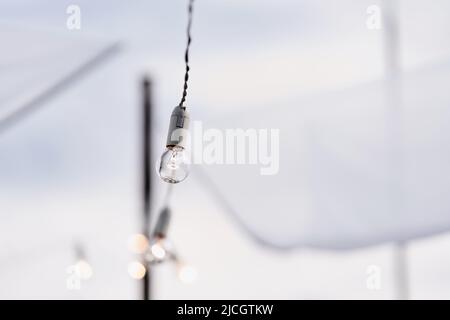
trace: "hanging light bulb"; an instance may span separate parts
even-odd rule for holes
[[[187,43],[184,56],[185,64],[185,72],[182,96],[181,100],[178,106],[174,108],[171,116],[166,146],[167,148],[161,158],[159,169],[159,176],[166,182],[174,184],[183,181],[188,176],[189,160],[186,154],[186,147],[188,135],[189,117],[184,104],[186,99],[188,86],[189,72],[190,68],[189,63],[189,50],[191,42],[191,32],[193,9],[193,4],[194,0],[189,0],[188,10]]]
[[[137,261],[132,261],[134,262],[129,263],[128,268],[128,272],[131,277],[135,279],[141,279],[145,276],[146,272],[146,268],[142,263]]]
[[[93,270],[91,266],[86,260],[82,259],[79,259],[75,265],[75,272],[79,278],[85,280],[90,279],[93,275]]]
[[[194,282],[197,278],[197,270],[193,267],[189,265],[182,263],[180,263],[177,267],[177,274],[180,281],[185,284],[190,284]]]
[[[173,110],[170,121],[166,147],[166,151],[162,154],[159,167],[159,175],[165,182],[174,184],[183,181],[189,175],[189,166],[190,160],[187,154],[186,148],[188,139],[189,117],[185,107],[179,106]]]
[[[171,217],[171,212],[169,208],[170,207],[164,207],[161,211],[157,219],[154,230],[153,231],[153,237],[162,239],[166,238]]]
[[[155,241],[155,243],[151,246],[150,250],[153,257],[160,261],[163,260],[166,256],[167,252],[166,247],[164,243],[164,239],[160,238]]]
[[[149,245],[149,244],[148,240],[146,236],[142,234],[135,234],[130,237],[129,242],[129,248],[133,253],[140,254],[144,253],[147,249]]]
[[[73,265],[75,273],[79,279],[86,280],[90,279],[93,275],[93,269],[91,265],[86,257],[85,251],[83,246],[82,243],[75,243],[74,249],[76,258],[76,263]]]
[[[164,207],[160,213],[157,219],[153,233],[153,239],[150,249],[151,256],[158,262],[160,262],[166,258],[170,254],[168,251],[168,244],[166,239],[167,237],[167,232],[170,220],[171,214],[169,207]]]

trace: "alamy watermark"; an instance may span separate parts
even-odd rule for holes
[[[274,175],[279,172],[280,164],[280,129],[275,129],[235,128],[222,130],[214,128],[204,129],[201,121],[193,121],[192,130],[187,132],[183,129],[175,130],[172,134],[172,138],[176,141],[178,137],[182,137],[186,139],[187,150],[190,150],[189,162],[194,164],[239,165],[257,165],[261,175]]]
[[[381,290],[381,286],[382,276],[381,267],[380,267],[376,265],[369,265],[366,270],[366,276],[367,274],[366,281],[366,286],[368,290],[377,291],[377,290]]]
[[[76,263],[67,267],[66,271],[68,275],[66,279],[66,286],[68,290],[80,290],[81,288],[82,281],[85,281],[91,278],[93,274],[92,268],[88,262],[82,259]]]
[[[381,10],[380,6],[376,5],[369,5],[366,10],[366,14],[368,15],[366,21],[366,25],[369,30],[380,30],[382,25],[382,19]]]
[[[80,6],[71,4],[73,5],[69,5],[66,9],[66,14],[68,14],[68,16],[66,20],[66,25],[67,29],[72,30],[80,30],[81,28],[81,10]]]

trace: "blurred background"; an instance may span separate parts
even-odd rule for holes
[[[189,179],[174,187],[171,202],[173,216],[169,234],[181,257],[196,269],[196,280],[188,284],[180,282],[171,263],[152,267],[154,299],[398,299],[450,299],[450,209],[450,125],[450,2],[443,0],[410,0],[386,2],[361,0],[195,1],[192,34],[190,86],[187,101],[192,119],[202,121],[204,128],[280,129],[280,171],[274,176],[261,176],[256,165],[193,165]],[[0,0],[0,8],[0,190],[0,299],[140,299],[141,283],[128,275],[129,263],[137,258],[129,249],[129,238],[141,230],[141,166],[142,78],[151,76],[154,102],[153,163],[163,150],[169,115],[180,99],[184,72],[183,56],[186,43],[187,1],[50,1]],[[70,268],[80,256],[80,245],[91,276],[75,288],[69,286]],[[153,171],[152,215],[161,208],[167,188]],[[80,29],[67,28],[68,6],[80,7]],[[379,27],[370,24],[379,7],[383,22]],[[26,105],[32,112],[19,113]]]

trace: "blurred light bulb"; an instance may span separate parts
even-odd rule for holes
[[[182,264],[178,267],[178,277],[181,282],[185,284],[190,284],[194,282],[197,278],[197,270],[193,267],[188,265]]]
[[[185,148],[181,146],[171,146],[167,147],[166,151],[162,154],[159,169],[159,174],[162,180],[169,183],[175,184],[185,180],[189,173],[189,160],[186,154]]]
[[[137,261],[135,261],[128,264],[128,272],[131,277],[135,279],[141,279],[145,276],[146,272],[146,267],[141,263]]]
[[[75,272],[77,276],[81,279],[86,280],[91,278],[93,274],[93,270],[91,266],[86,260],[81,259],[77,261],[77,262],[75,265]]]
[[[147,249],[149,245],[149,244],[148,240],[146,236],[142,234],[136,234],[132,236],[131,236],[129,240],[129,247],[131,251],[135,253],[140,254],[144,253]]]
[[[174,184],[183,181],[188,176],[189,162],[189,157],[187,156],[186,147],[190,140],[189,131],[188,132],[189,127],[190,117],[185,107],[180,105],[174,108],[171,115],[166,143],[166,151],[162,154],[158,172],[163,181]]]
[[[163,260],[165,258],[166,254],[166,250],[164,246],[164,243],[162,239],[158,239],[151,247],[150,249],[152,254],[155,258],[159,260]]]

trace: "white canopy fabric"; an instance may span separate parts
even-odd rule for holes
[[[42,95],[51,90],[55,94],[63,89],[62,84],[74,82],[81,71],[88,67],[95,67],[90,65],[101,54],[110,49],[111,44],[105,41],[96,41],[78,36],[69,32],[63,34],[54,32],[2,25],[0,29],[0,36],[2,40],[2,49],[0,53],[0,121],[4,120],[20,109],[27,106]]]
[[[398,138],[390,136],[389,126],[391,113],[386,98],[385,83],[380,81],[337,92],[318,95],[292,102],[290,106],[250,113],[242,112],[238,118],[233,120],[233,126],[240,128],[280,128],[280,169],[278,174],[271,176],[260,175],[259,166],[222,165],[206,166],[206,170],[243,225],[259,240],[277,247],[309,246],[330,249],[353,248],[391,241],[403,241],[448,230],[450,226],[450,202],[445,195],[450,185],[450,152],[448,148],[450,137],[448,126],[450,119],[450,98],[446,84],[450,82],[450,63],[443,63],[432,67],[405,74],[403,78],[401,114],[401,122],[397,123],[403,144],[395,152],[402,164],[398,172],[401,178],[399,194],[392,194],[392,143]],[[208,123],[211,127],[226,128],[230,126],[227,118]],[[393,212],[392,197],[400,198],[400,210]]]

